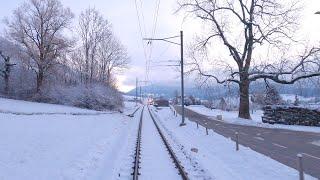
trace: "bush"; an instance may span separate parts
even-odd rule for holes
[[[111,110],[120,109],[123,105],[123,98],[120,92],[113,88],[112,87],[100,84],[90,84],[86,86],[82,84],[81,85],[71,86],[57,86],[49,88],[45,88],[42,92],[37,94],[31,99],[38,102],[42,102],[58,104],[69,105],[78,107],[83,108],[98,110]]]

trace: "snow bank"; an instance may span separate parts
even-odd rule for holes
[[[68,106],[61,105],[57,105],[42,103],[31,102],[27,101],[17,100],[10,99],[0,98],[0,112],[24,113],[95,113],[98,111],[84,109]]]
[[[84,179],[115,179],[118,175],[117,165],[121,160],[124,155],[123,152],[126,148],[128,137],[134,135],[137,126],[138,116],[133,119],[119,113],[109,114],[76,116],[70,115],[58,115],[54,114],[50,115],[16,115],[0,113],[0,179],[13,180],[29,179],[38,180],[62,180],[75,179],[79,180]],[[3,110],[26,112],[95,112],[93,111],[63,106],[12,100],[0,99],[0,108]]]
[[[215,119],[216,121],[216,116],[218,115],[222,115],[223,121],[227,123],[230,123],[242,125],[253,126],[266,128],[270,128],[285,129],[297,131],[315,132],[319,133],[320,131],[320,127],[298,126],[300,125],[291,125],[273,124],[275,125],[270,124],[262,123],[262,118],[263,112],[262,110],[258,110],[254,111],[251,115],[252,120],[249,120],[238,118],[238,112],[236,111],[224,111],[216,109],[209,109],[201,105],[196,105],[198,106],[188,106],[187,108],[200,114],[208,116]]]
[[[229,179],[237,179],[241,180],[254,179],[264,180],[277,179],[285,180],[298,179],[298,172],[294,169],[286,166],[268,157],[254,151],[246,147],[240,146],[240,151],[235,151],[235,143],[231,140],[211,131],[210,130],[209,135],[205,135],[205,130],[202,128],[197,129],[195,123],[187,122],[187,126],[181,128],[179,125],[180,117],[174,117],[169,108],[163,108],[156,113],[158,120],[160,120],[162,127],[166,132],[168,137],[176,138],[176,142],[181,143],[181,149],[178,151],[185,151],[190,155],[190,159],[199,163],[203,169],[204,172],[210,173],[210,177],[217,180],[222,179],[224,180]],[[304,179],[316,179],[308,175],[307,174]],[[196,153],[191,151],[191,148],[197,148],[198,152]]]
[[[280,94],[280,96],[281,96],[283,100],[288,101],[294,102],[296,97],[296,95],[294,94]],[[300,102],[301,101],[308,102],[315,101],[316,99],[316,97],[305,97],[298,95],[297,96]]]

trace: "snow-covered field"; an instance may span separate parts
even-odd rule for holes
[[[85,109],[78,108],[70,106],[59,105],[42,103],[31,102],[19,100],[0,98],[0,113],[19,114],[24,115],[45,114],[86,114],[90,113],[93,114],[98,113],[97,111]]]
[[[0,180],[12,180],[31,179],[35,180],[84,179],[115,179],[121,171],[125,171],[118,168],[122,164],[125,159],[127,144],[135,141],[135,134],[137,126],[138,117],[130,118],[123,114],[118,113],[106,114],[98,114],[94,111],[64,106],[28,102],[4,99],[0,99],[0,110],[3,112],[20,112],[15,114],[7,113],[0,113]],[[126,103],[128,107],[124,110],[128,112],[134,109],[133,104]],[[72,115],[72,113],[84,113],[80,115]],[[45,114],[47,113],[59,113],[57,114]],[[22,113],[29,113],[29,116]],[[129,167],[127,171],[131,171]]]
[[[106,112],[102,114],[94,111],[64,106],[4,99],[0,99],[0,180],[19,180],[23,179],[42,180],[75,180],[122,179],[131,179],[137,131],[140,115],[142,107],[133,118],[126,116],[137,108],[134,102],[126,102],[123,114],[116,112]],[[169,108],[164,108],[154,114],[161,128],[183,164],[191,179],[298,179],[297,171],[243,146],[237,153],[234,148],[234,142],[210,131],[210,136],[206,136],[204,131],[197,130],[195,125],[190,123],[183,128],[179,127],[179,118],[174,117]],[[165,169],[159,170],[156,163],[165,162],[168,166],[171,162],[165,150],[161,153],[152,153],[156,150],[160,150],[159,142],[155,141],[150,135],[155,130],[145,109],[145,123],[142,140],[142,159],[141,166],[142,178],[148,179],[158,172],[161,176],[157,179],[169,178]],[[172,171],[170,177],[174,179],[176,172]],[[199,152],[192,152],[190,148],[197,148]],[[305,179],[312,179],[309,175]]]
[[[296,97],[296,95],[292,94],[280,94],[281,98],[285,101],[287,101],[294,102]],[[310,102],[315,101],[316,98],[314,97],[305,97],[297,95],[298,100],[301,101],[306,102]]]
[[[217,109],[212,109],[212,110],[201,105],[190,105],[192,106],[187,106],[187,108],[196,112],[200,114],[208,116],[216,119],[217,114],[218,115],[222,115],[222,118],[224,122],[243,125],[254,126],[267,128],[271,128],[286,129],[298,131],[316,132],[320,132],[320,127],[298,126],[300,125],[289,125],[273,124],[262,123],[262,119],[263,111],[261,110],[256,110],[252,113],[251,111],[251,116],[252,120],[247,120],[239,118],[238,117],[238,112],[236,111],[225,111]]]
[[[268,157],[258,153],[246,147],[240,146],[240,151],[235,151],[235,143],[231,140],[224,137],[211,131],[210,131],[209,135],[205,135],[205,129],[197,129],[195,123],[187,123],[187,126],[182,128],[178,125],[181,119],[173,116],[173,114],[169,108],[164,108],[155,113],[158,120],[162,126],[162,129],[165,130],[167,137],[171,140],[170,144],[178,144],[175,148],[175,152],[179,151],[178,156],[181,160],[187,171],[194,168],[190,166],[190,162],[203,173],[194,174],[191,171],[191,175],[200,179],[242,179],[244,180],[253,179],[265,180],[278,179],[284,180],[289,179],[298,179],[298,173],[296,170],[286,166]],[[199,152],[192,152],[190,148],[196,148]],[[307,175],[304,179],[316,179]]]

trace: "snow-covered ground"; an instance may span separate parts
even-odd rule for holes
[[[318,132],[320,132],[320,127],[301,126],[299,125],[291,125],[273,124],[262,123],[262,119],[263,111],[261,110],[257,110],[253,111],[253,114],[251,111],[251,116],[252,120],[249,120],[238,118],[238,112],[236,111],[225,111],[217,109],[212,109],[212,110],[201,105],[193,105],[185,107],[196,112],[200,114],[208,116],[216,119],[217,114],[218,115],[222,115],[222,118],[224,122],[243,125],[254,126],[267,128],[271,128],[286,129],[297,131]]]
[[[78,108],[70,106],[41,103],[31,102],[19,100],[0,98],[0,113],[25,114],[24,115],[45,114],[85,114],[92,113],[90,114],[98,113],[97,111],[85,109]]]
[[[125,102],[124,113],[112,112],[99,113],[94,111],[72,107],[5,99],[0,99],[0,180],[19,180],[23,179],[44,180],[75,180],[122,179],[132,179],[131,175],[135,149],[136,138],[141,109],[136,114],[133,118],[128,117],[137,107],[134,102]],[[179,127],[180,118],[175,118],[169,108],[165,108],[155,113],[161,128],[183,164],[191,179],[297,179],[298,175],[296,171],[248,148],[242,147],[238,153],[234,149],[234,142],[210,131],[209,137],[205,135],[204,131],[197,130],[195,125],[189,124],[183,128]],[[148,179],[158,172],[162,173],[156,179],[169,178],[167,170],[157,169],[157,162],[165,162],[172,171],[170,177],[176,176],[176,170],[168,165],[173,166],[164,149],[162,153],[152,153],[161,150],[160,142],[156,141],[150,134],[155,130],[145,109],[145,128],[142,135],[142,144],[141,173],[140,177]],[[192,152],[190,148],[197,148],[199,152]],[[305,179],[312,179],[309,175]]]
[[[296,97],[296,95],[294,94],[280,94],[281,98],[285,101],[289,101],[294,102]],[[315,101],[316,97],[305,97],[297,95],[298,100],[301,101],[306,102],[310,102]]]
[[[150,180],[155,179],[161,180],[164,179],[169,180],[173,180],[180,179],[178,172],[174,165],[172,160],[169,155],[163,142],[162,141],[160,136],[153,122],[147,109],[145,107],[144,114],[144,118],[142,126],[141,150],[140,169],[141,176],[138,178],[140,179]]]
[[[9,180],[17,180],[26,179],[41,180],[98,179],[116,179],[121,174],[127,174],[129,179],[131,169],[119,169],[120,165],[125,163],[129,144],[135,141],[135,135],[139,117],[130,118],[124,114],[117,113],[107,114],[93,114],[97,111],[86,110],[72,107],[29,102],[5,99],[0,99],[0,110],[7,112],[19,112],[14,114],[10,113],[0,113],[0,179]],[[125,112],[131,112],[134,108],[132,103],[126,103]],[[74,115],[71,113],[80,113],[83,115]]]
[[[268,180],[273,179],[290,180],[299,178],[296,170],[286,166],[268,157],[254,151],[246,147],[240,146],[240,151],[235,151],[235,143],[231,140],[224,137],[211,131],[210,131],[209,135],[205,135],[204,129],[197,129],[195,123],[187,123],[187,125],[182,128],[178,125],[181,119],[173,116],[173,114],[169,108],[163,108],[154,113],[166,135],[171,144],[176,144],[175,149],[185,168],[188,171],[193,168],[190,164],[200,170],[203,174],[195,174],[191,172],[188,173],[196,179],[221,179],[226,180],[241,179],[245,180],[250,179]],[[304,179],[316,179],[308,175],[307,174]],[[192,148],[196,148],[198,152],[191,151]]]

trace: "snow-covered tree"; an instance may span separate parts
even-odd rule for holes
[[[12,18],[6,20],[7,27],[7,31],[13,41],[23,48],[23,51],[28,57],[24,63],[28,65],[36,74],[36,91],[39,92],[43,84],[46,74],[52,67],[58,63],[58,58],[60,58],[68,47],[70,43],[68,39],[63,35],[63,31],[70,25],[73,15],[69,8],[64,8],[59,0],[29,0],[14,11]]]
[[[266,90],[265,100],[264,101],[266,105],[276,105],[281,104],[282,100],[282,99],[279,93],[275,87],[276,86],[269,85]]]
[[[238,85],[240,98],[239,105],[239,117],[246,119],[250,119],[249,106],[249,91],[251,83],[258,80],[267,79],[280,84],[292,84],[302,79],[311,77],[320,76],[319,70],[320,66],[319,60],[314,57],[320,53],[320,49],[317,45],[309,47],[305,46],[301,47],[301,42],[297,42],[294,37],[298,28],[298,19],[301,7],[295,0],[282,1],[278,0],[213,0],[179,0],[180,11],[185,10],[189,15],[193,16],[203,22],[203,34],[198,34],[196,41],[196,45],[192,46],[190,54],[190,71],[195,71],[206,81],[213,78],[217,83],[224,84],[230,82]],[[302,51],[294,55],[288,51],[293,48],[293,44]],[[211,69],[207,66],[212,65]],[[265,49],[266,53],[262,53]]]

